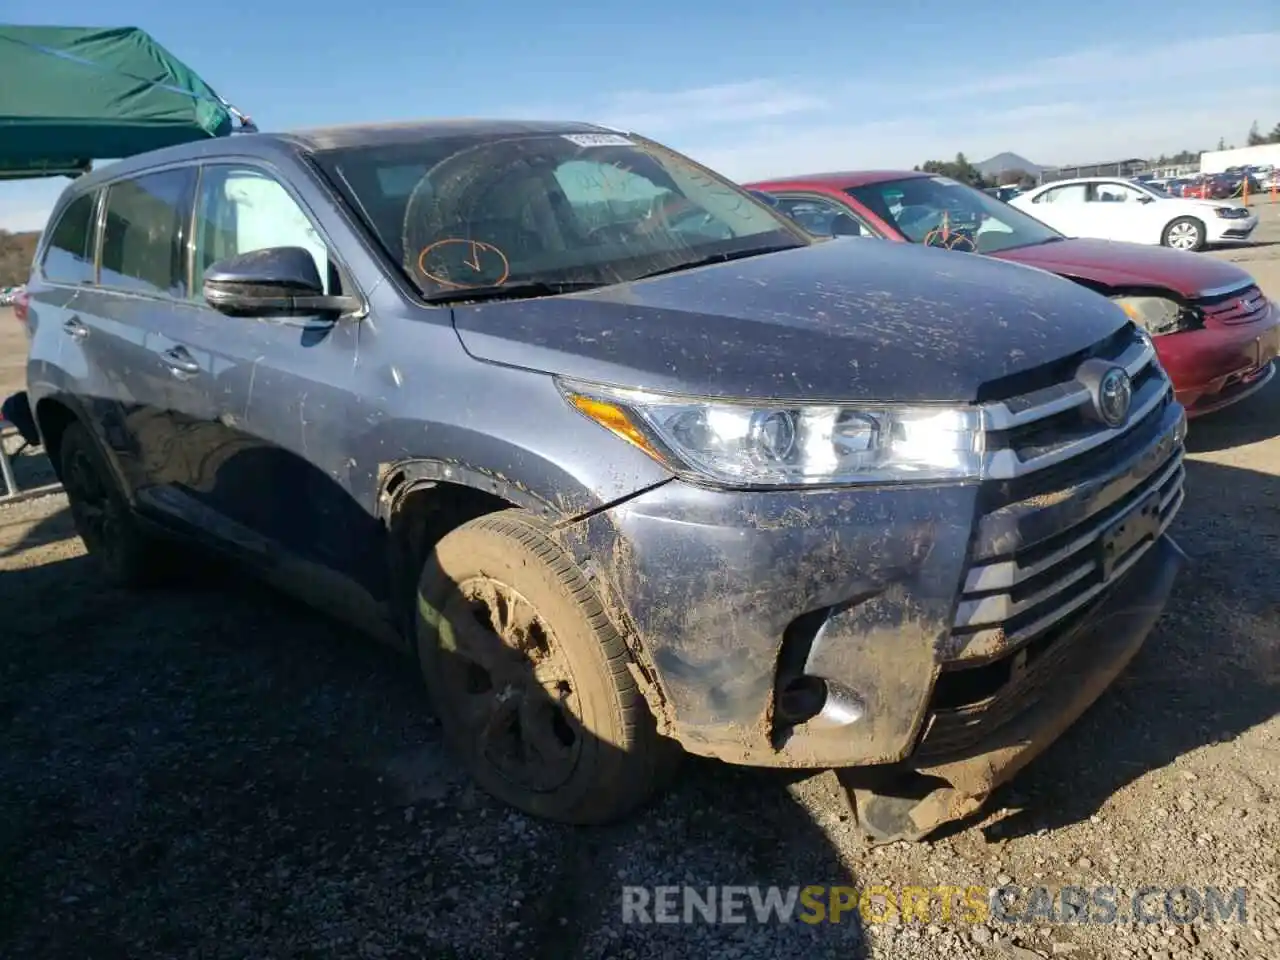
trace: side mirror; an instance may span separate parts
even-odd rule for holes
[[[838,213],[833,218],[830,225],[831,236],[862,236],[861,225],[849,215],[842,213]]]
[[[1143,204],[1147,204],[1155,202],[1155,198],[1149,195],[1144,194],[1138,198],[1138,202]]]
[[[772,194],[765,191],[757,190],[749,190],[749,192],[754,198],[771,207],[776,209],[779,205],[778,198]]]
[[[326,295],[315,261],[310,252],[300,247],[278,247],[244,253],[216,262],[206,270],[203,285],[204,299],[212,308],[230,316],[253,317],[274,317],[323,314],[340,315],[354,312],[362,306],[358,298]]]

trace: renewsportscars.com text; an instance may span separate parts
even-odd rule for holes
[[[839,923],[843,922],[884,923],[899,919],[903,922],[981,924],[989,922],[1107,924],[1135,922],[1187,924],[1197,920],[1246,923],[1246,889],[1141,886],[1129,895],[1112,886],[1016,887],[942,886],[866,887],[812,885],[787,887],[735,885],[698,887],[673,885],[653,887],[627,886],[622,889],[622,922],[648,924]]]

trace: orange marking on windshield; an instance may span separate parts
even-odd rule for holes
[[[433,242],[421,250],[417,259],[418,270],[428,279],[441,286],[453,289],[470,289],[503,285],[510,277],[510,265],[505,253],[498,247],[490,243],[462,238],[446,238]],[[449,270],[451,264],[457,264],[459,269]],[[455,278],[455,272],[462,275]]]

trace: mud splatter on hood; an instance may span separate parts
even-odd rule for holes
[[[476,358],[616,385],[717,397],[861,400],[973,400],[982,383],[1051,362],[1103,339],[1127,322],[1120,310],[1099,295],[1043,271],[984,257],[957,257],[952,252],[850,238],[561,297],[460,306],[454,309],[455,326],[466,349]]]

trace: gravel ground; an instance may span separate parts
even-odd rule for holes
[[[214,957],[880,958],[1280,958],[1280,529],[1280,386],[1279,382],[1229,414],[1192,425],[1188,499],[1174,532],[1194,561],[1156,632],[1121,681],[1060,741],[997,797],[984,821],[926,843],[868,849],[855,835],[830,774],[796,778],[693,760],[671,793],[627,825],[586,831],[549,826],[511,812],[469,787],[445,754],[413,666],[279,596],[229,574],[145,598],[101,588],[75,537],[59,495],[0,510],[0,730],[0,957]],[[1142,887],[1246,887],[1246,922],[1089,924],[1050,919],[972,924],[934,909],[932,921],[824,924],[638,925],[621,922],[623,884],[927,886],[1115,886],[1123,921],[1132,893]],[[1280,300],[1280,208],[1270,208],[1262,246],[1210,254],[1240,260]],[[25,456],[18,465],[33,483],[43,461]]]

